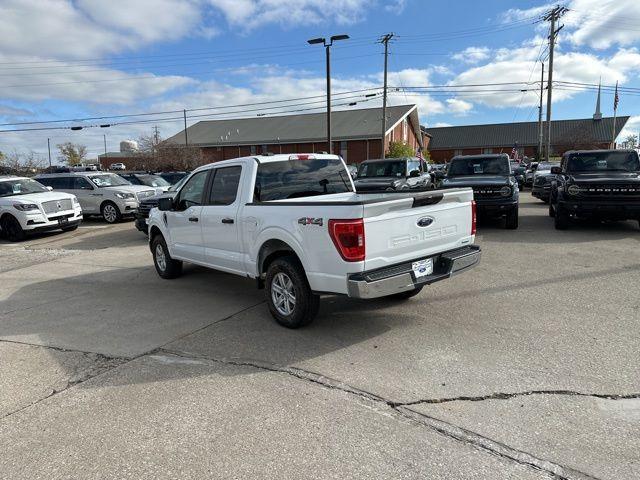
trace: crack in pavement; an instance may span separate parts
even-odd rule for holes
[[[597,478],[572,468],[544,459],[535,456],[456,425],[406,408],[405,404],[394,402],[376,394],[354,387],[343,382],[309,370],[256,360],[236,358],[218,358],[200,355],[178,350],[160,348],[155,354],[155,359],[160,360],[159,354],[178,357],[190,361],[205,363],[250,367],[266,371],[286,374],[298,379],[319,385],[323,387],[340,391],[386,405],[401,417],[428,428],[451,439],[480,449],[488,453],[545,473],[555,478],[565,480],[597,480]]]
[[[422,399],[409,402],[398,402],[393,405],[397,407],[404,407],[423,404],[439,404],[460,401],[478,402],[488,400],[503,400],[525,396],[536,395],[549,395],[570,396],[591,397],[611,400],[634,399],[640,399],[640,393],[614,394],[587,393],[569,390],[530,390],[530,391],[506,393],[504,392],[495,392],[490,394],[479,396],[463,396],[427,399]]]

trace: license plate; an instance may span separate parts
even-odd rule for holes
[[[62,218],[58,219],[59,224],[67,224],[68,222],[68,218]]]
[[[418,261],[412,263],[412,269],[416,278],[418,278],[432,274],[433,270],[433,259],[426,259]]]

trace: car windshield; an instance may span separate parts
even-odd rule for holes
[[[259,164],[256,180],[254,194],[256,201],[263,201],[287,199],[349,192],[353,192],[349,174],[340,159],[312,159],[310,160],[293,160],[268,162]]]
[[[89,176],[89,178],[96,186],[101,187],[107,187],[118,186],[131,185],[131,183],[118,175],[114,174],[105,174],[101,175]]]
[[[406,175],[405,169],[406,163],[405,161],[377,161],[375,162],[363,162],[360,166],[357,175],[358,178],[382,177],[400,177]]]
[[[5,197],[19,195],[23,195],[35,193],[47,192],[48,190],[40,183],[31,179],[23,178],[25,179],[13,179],[0,181],[0,197]]]
[[[497,157],[471,157],[467,158],[459,158],[451,160],[448,170],[448,177],[456,176],[477,175],[509,175],[510,171],[510,166],[507,158]]]
[[[188,180],[189,177],[190,176],[186,175],[176,183],[171,186],[168,190],[168,191],[172,192],[176,191],[180,188],[181,188],[184,183]]]
[[[637,153],[633,152],[617,151],[608,151],[604,152],[585,152],[569,154],[567,162],[567,171],[572,172],[588,172],[619,171],[636,172],[640,171],[640,161]]]
[[[171,185],[163,178],[157,175],[136,175],[143,185],[154,187],[166,187]]]
[[[550,162],[550,163],[539,163],[536,171],[540,172],[541,171],[550,171],[552,167],[557,166],[559,166],[559,163],[555,163]]]

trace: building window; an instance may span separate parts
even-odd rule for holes
[[[482,151],[483,154],[491,154],[493,153],[493,149],[491,148],[483,148]]]
[[[255,155],[257,152],[256,147],[255,145],[251,145],[250,148],[250,153],[251,155]]]
[[[340,154],[345,162],[347,162],[347,152],[348,148],[347,145],[347,141],[341,141],[340,144]]]
[[[454,156],[459,156],[463,154],[461,149],[458,149],[454,150]]]
[[[268,151],[266,143],[265,145],[261,145],[261,152],[263,155],[267,154]]]
[[[408,124],[407,119],[404,119],[402,125],[402,137],[404,142],[406,143],[408,140]]]

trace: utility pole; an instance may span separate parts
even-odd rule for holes
[[[48,152],[49,167],[51,168],[52,166],[51,153],[50,144],[50,140],[51,139],[47,138]]]
[[[381,158],[385,159],[386,141],[386,128],[387,130],[386,121],[387,97],[387,89],[388,81],[387,83],[388,69],[388,45],[389,41],[393,38],[394,34],[390,33],[383,36],[380,41],[384,46],[384,69],[383,96],[382,119],[381,146]]]
[[[539,106],[538,131],[539,135],[538,150],[537,160],[539,161],[542,159],[543,139],[542,111],[543,107],[543,102],[544,80],[544,62],[541,62],[541,72],[540,93]]]
[[[331,131],[331,81],[330,58],[330,48],[335,41],[350,39],[349,35],[337,35],[331,36],[328,43],[325,38],[315,38],[307,41],[308,44],[323,44],[326,51],[326,69],[327,101],[327,139],[328,153],[333,154]]]
[[[556,29],[556,23],[562,15],[568,11],[568,8],[557,6],[545,16],[543,20],[551,22],[549,40],[549,71],[548,75],[547,108],[546,114],[547,128],[547,133],[545,159],[548,163],[550,157],[551,145],[551,119],[552,97],[553,68],[555,43],[559,32],[563,27],[563,25]]]
[[[183,110],[184,120],[184,128],[185,142],[185,146],[188,145],[188,141],[187,124],[187,120],[186,109]]]
[[[154,161],[154,163],[157,163],[157,148],[159,141],[159,130],[157,125],[156,124],[153,128],[154,132],[153,151],[152,150]]]
[[[107,151],[106,134],[103,134],[104,146],[104,152],[106,155]]]

